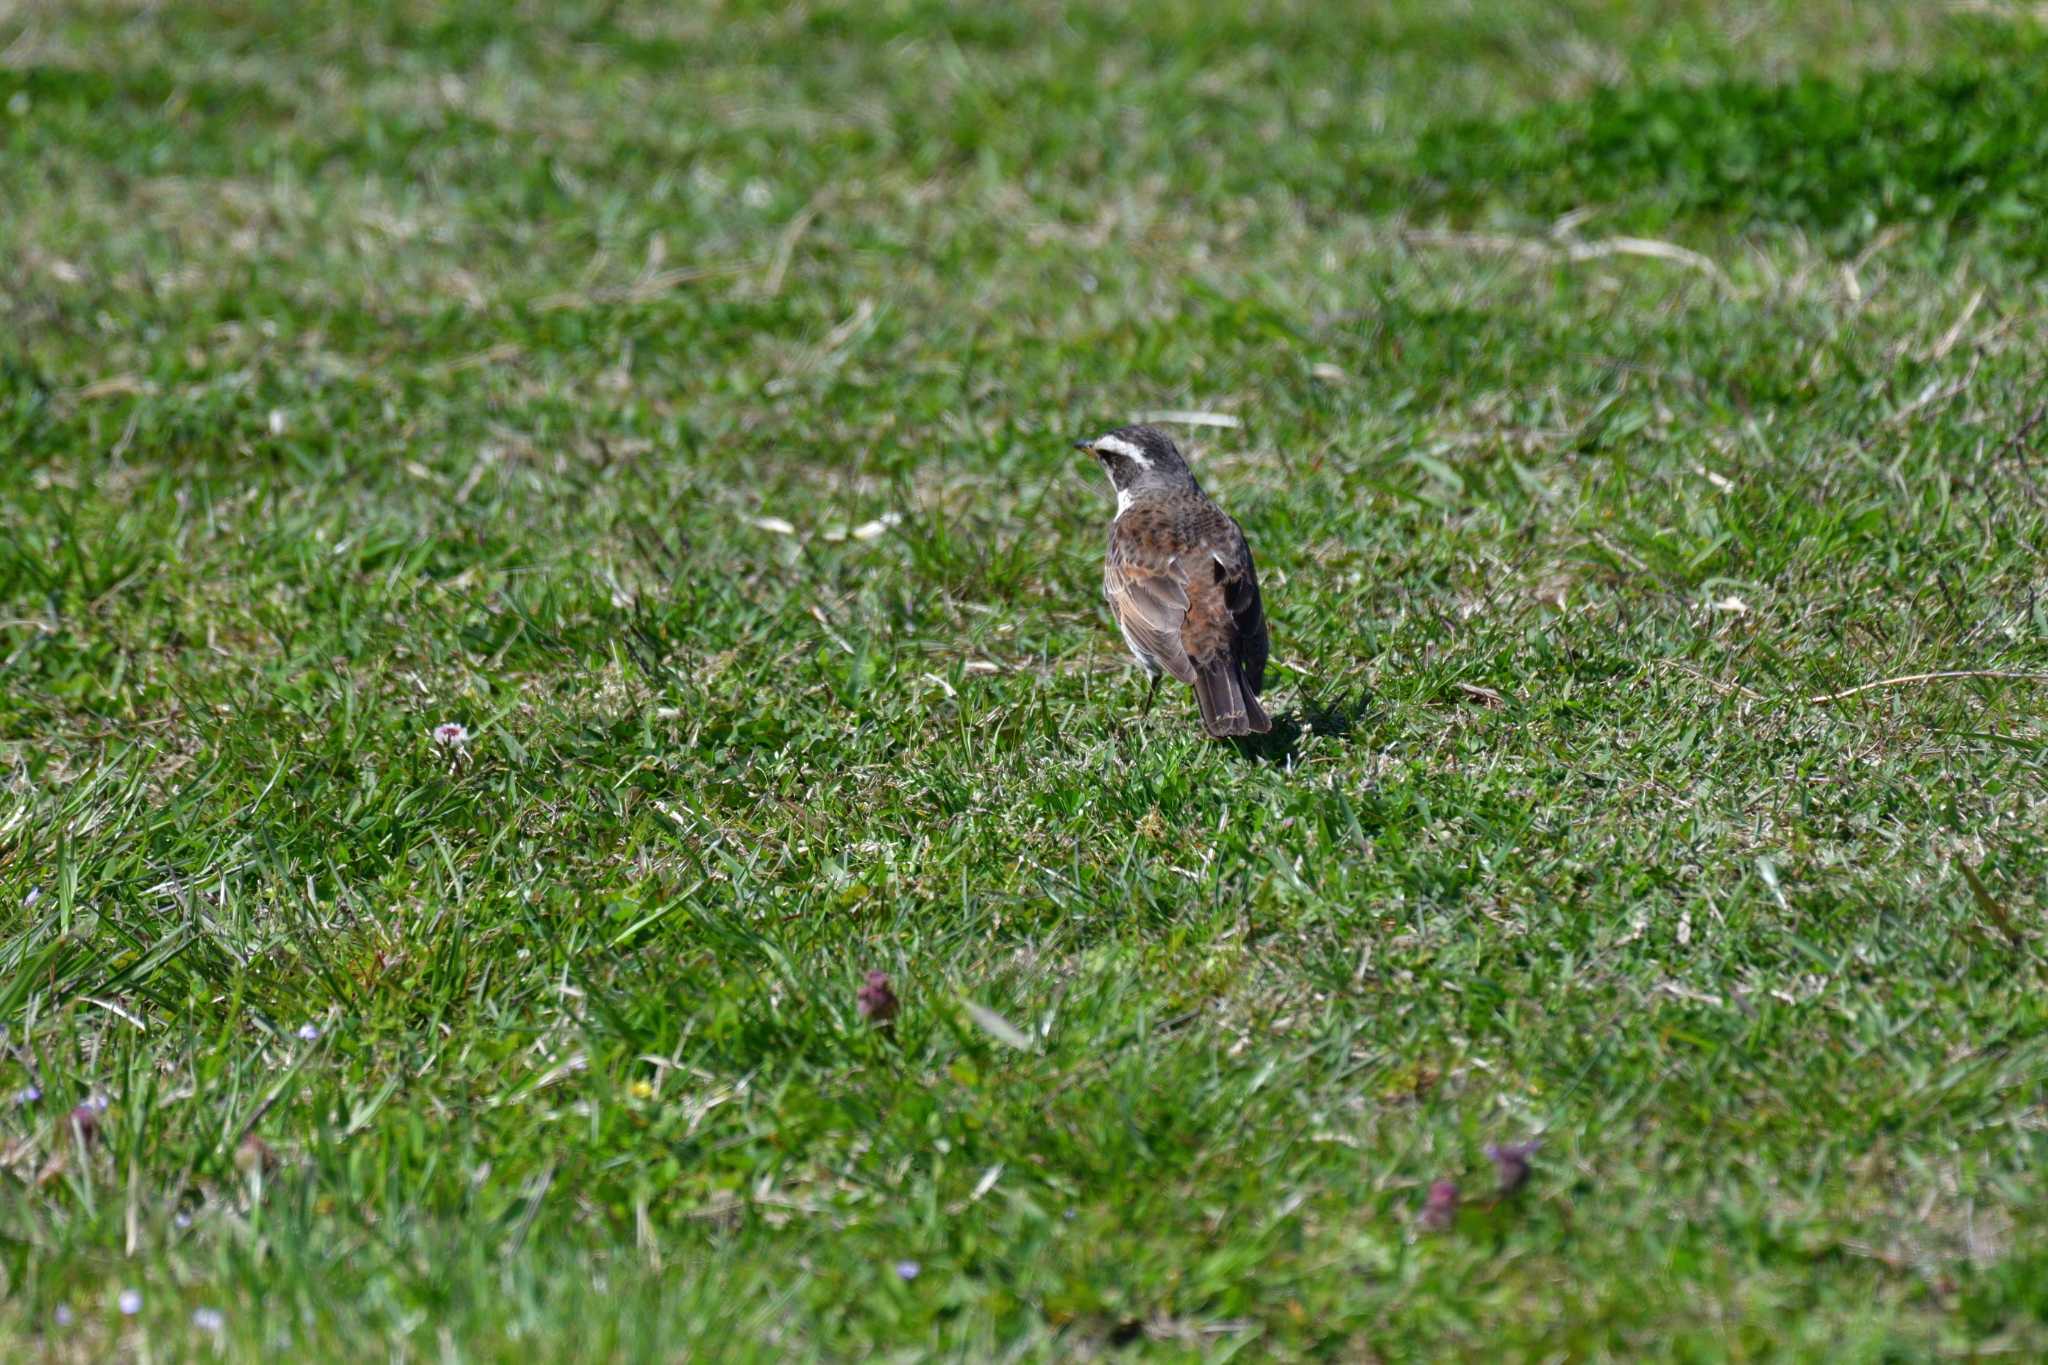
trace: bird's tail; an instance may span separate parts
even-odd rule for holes
[[[1240,736],[1271,731],[1272,723],[1243,677],[1241,669],[1234,659],[1223,655],[1198,668],[1193,683],[1204,726],[1209,734],[1216,737]]]

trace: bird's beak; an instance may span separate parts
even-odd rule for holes
[[[1076,440],[1072,443],[1074,448],[1092,454],[1094,453],[1094,443],[1090,440]]]

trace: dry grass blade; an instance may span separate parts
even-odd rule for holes
[[[1241,429],[1243,425],[1242,419],[1230,414],[1201,410],[1175,409],[1144,410],[1136,415],[1136,420],[1148,422],[1222,429]]]
[[[1568,250],[1568,258],[1574,262],[1598,259],[1614,255],[1624,255],[1663,260],[1706,274],[1724,286],[1730,284],[1726,272],[1713,260],[1700,252],[1659,240],[1633,237],[1617,237],[1594,243],[1575,244]]]
[[[2021,931],[2004,905],[1991,895],[1976,869],[1958,859],[1956,864],[1969,887],[1974,900],[2012,947],[2017,949],[2026,947],[2027,936]]]
[[[1498,708],[1505,705],[1505,699],[1498,690],[1486,686],[1460,681],[1453,684],[1459,700],[1474,703],[1489,708]]]
[[[1873,691],[1901,686],[1918,685],[1936,681],[1977,678],[2042,683],[2048,683],[2048,672],[2004,670],[1946,670],[1898,676],[1879,680],[1835,692],[1813,695],[1801,699],[1808,704],[1825,704]]]
[[[824,205],[826,194],[822,191],[816,195],[793,217],[780,234],[767,271],[762,280],[761,291],[764,296],[772,298],[780,293],[797,246],[816,220]]]
[[[1592,242],[1559,243],[1515,235],[1436,230],[1414,230],[1402,233],[1402,240],[1410,245],[1515,255],[1530,259],[1583,263],[1620,255],[1661,260],[1703,273],[1724,287],[1730,285],[1729,277],[1719,264],[1702,253],[1669,242],[1637,237],[1615,237]]]
[[[963,1008],[971,1020],[983,1031],[996,1040],[1012,1048],[1023,1051],[1035,1051],[1035,1045],[1031,1037],[997,1012],[970,1000],[963,1002]]]
[[[1661,666],[1682,672],[1699,680],[1724,695],[1739,694],[1756,701],[1766,701],[1764,694],[1739,683],[1726,682],[1712,677],[1692,665],[1673,659],[1658,660]]]
[[[2002,460],[2020,449],[2048,417],[2048,401],[2037,406],[2000,448],[1998,459]]]

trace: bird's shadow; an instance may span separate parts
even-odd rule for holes
[[[1352,697],[1339,695],[1307,701],[1299,710],[1274,716],[1272,730],[1265,734],[1233,739],[1232,745],[1240,755],[1253,761],[1287,765],[1298,756],[1303,737],[1309,733],[1346,743],[1371,715],[1372,697],[1368,690],[1362,689]]]

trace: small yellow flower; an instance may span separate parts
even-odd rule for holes
[[[651,1099],[654,1095],[654,1087],[646,1080],[636,1080],[629,1085],[629,1093],[633,1098],[641,1100]]]

